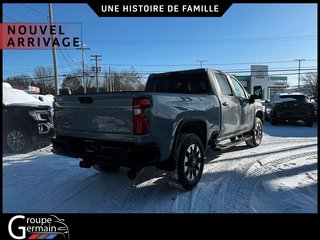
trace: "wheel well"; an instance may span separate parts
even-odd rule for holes
[[[11,127],[18,127],[22,128],[28,132],[30,132],[31,125],[30,127],[29,124],[26,123],[21,121],[13,121],[5,124],[8,128]]]
[[[178,137],[179,134],[184,133],[193,133],[197,135],[200,139],[203,145],[204,151],[206,151],[207,143],[207,130],[206,125],[204,122],[195,120],[197,121],[192,121],[184,122],[180,123],[175,135],[173,147],[170,156],[167,160],[163,161],[159,161],[156,165],[158,169],[161,169],[171,171],[175,170],[175,163],[173,160],[173,154],[177,143]]]
[[[203,145],[204,149],[206,149],[207,143],[207,131],[205,123],[201,121],[191,121],[193,122],[188,122],[183,124],[178,133],[178,134],[183,133],[193,133],[197,135],[200,139]]]
[[[261,111],[257,111],[256,113],[256,117],[258,117],[263,123],[263,112]]]

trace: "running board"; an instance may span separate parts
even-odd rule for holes
[[[223,151],[228,149],[241,143],[249,139],[250,139],[251,136],[245,136],[239,139],[237,139],[233,142],[231,142],[231,141],[225,144],[220,144],[216,145],[215,150],[219,151]]]

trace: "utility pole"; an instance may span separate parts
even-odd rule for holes
[[[84,51],[86,50],[90,50],[90,48],[85,48],[84,46],[85,44],[83,42],[82,40],[81,44],[81,48],[77,48],[75,49],[82,50],[82,76],[84,89],[84,93],[86,93],[86,87],[85,72],[85,66]]]
[[[107,83],[107,87],[108,85],[107,90],[109,92],[111,92],[111,69],[109,65],[108,81]]]
[[[300,69],[301,61],[306,61],[306,59],[296,59],[293,61],[298,61],[299,62],[298,75],[298,87],[300,87]]]
[[[103,55],[91,55],[91,57],[95,58],[90,60],[94,60],[95,61],[95,65],[96,79],[96,84],[97,92],[99,92],[98,76],[98,61],[100,61],[102,56]]]
[[[55,95],[59,95],[58,78],[57,60],[56,55],[56,46],[54,45],[52,49],[53,53],[53,57],[54,73],[54,77],[55,91]],[[52,9],[52,5],[53,4],[49,3],[49,19],[50,25],[53,25],[53,18]],[[51,34],[51,39],[53,43],[54,35],[55,34]]]
[[[206,62],[206,60],[196,60],[196,62],[200,62],[200,66],[202,69],[202,62]]]

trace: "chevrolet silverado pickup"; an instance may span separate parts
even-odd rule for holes
[[[134,178],[139,170],[147,166],[155,166],[160,169],[167,170],[170,182],[190,191],[200,180],[203,170],[206,151],[209,146],[217,150],[223,150],[244,142],[250,147],[255,147],[261,144],[263,131],[263,112],[261,102],[257,99],[261,98],[261,87],[255,87],[256,94],[249,95],[239,81],[233,76],[216,70],[206,69],[195,69],[155,74],[151,74],[146,82],[145,91],[127,92],[113,92],[56,96],[54,104],[54,123],[56,135],[53,139],[53,153],[82,159],[80,163],[80,167],[88,168],[93,167],[98,170],[106,172],[115,171],[121,167],[129,167],[128,178]]]

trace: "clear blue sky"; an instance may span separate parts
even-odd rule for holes
[[[54,22],[82,22],[83,40],[92,50],[86,52],[85,62],[90,65],[90,54],[99,54],[103,56],[101,63],[103,70],[107,70],[108,66],[115,70],[134,67],[137,71],[145,73],[194,68],[201,66],[196,60],[205,60],[204,66],[226,71],[235,70],[250,70],[250,63],[267,62],[275,62],[264,64],[269,65],[269,69],[293,69],[298,67],[298,62],[293,62],[294,59],[307,59],[308,61],[301,62],[301,67],[316,68],[317,64],[317,4],[233,4],[223,17],[217,18],[98,18],[87,4],[53,4]],[[32,76],[33,68],[37,66],[52,66],[52,50],[4,50],[3,55],[3,80],[10,76],[23,73]],[[46,22],[48,14],[48,4],[3,4],[3,22]],[[71,72],[73,68],[81,66],[81,50],[63,50],[57,51],[59,70],[59,75]],[[290,86],[297,83],[298,75],[288,75]],[[183,65],[181,66],[138,66],[140,65]],[[281,74],[285,72],[270,72],[269,74]],[[123,64],[129,66],[116,66]],[[60,83],[64,77],[60,77]],[[293,71],[289,73],[297,73]]]

